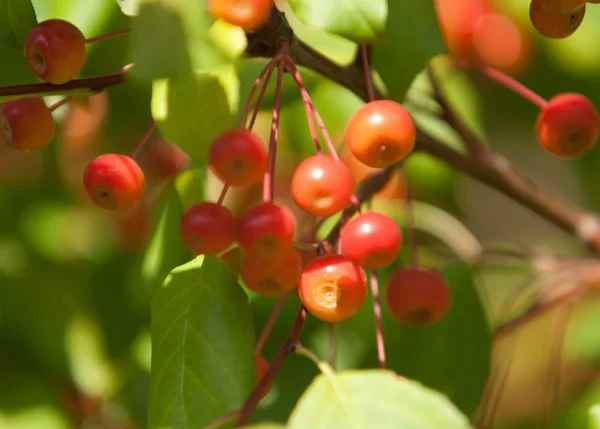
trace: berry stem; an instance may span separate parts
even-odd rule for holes
[[[286,67],[290,73],[299,88],[303,103],[311,137],[315,145],[316,152],[321,154],[322,149],[315,125],[315,120],[314,111],[310,97],[299,72],[296,67],[292,68],[290,67],[291,59],[286,56]]]
[[[375,100],[375,96],[374,91],[370,67],[368,59],[367,48],[363,43],[360,47],[360,53],[362,61],[365,79],[366,86],[367,88],[368,100],[371,101]]]
[[[329,364],[334,370],[336,366],[337,354],[337,323],[329,323]]]
[[[156,123],[154,121],[151,125],[145,132],[132,151],[130,157],[134,159],[135,159],[147,141],[151,134],[152,134],[156,127]]]
[[[246,128],[251,131],[254,126],[259,113],[261,109],[265,93],[275,68],[270,68],[267,73],[257,98],[255,106],[253,110],[252,115],[250,122]]]
[[[274,378],[276,374],[287,357],[291,353],[296,349],[306,318],[306,309],[302,306],[299,310],[290,333],[282,345],[262,379],[254,389],[241,408],[240,417],[235,427],[242,427],[247,424],[260,399],[262,393],[268,385]]]
[[[262,86],[266,89],[266,85],[270,79],[276,64],[280,61],[280,57],[275,57],[266,64],[257,77],[249,91],[248,96],[245,102],[241,117],[240,123],[240,127],[245,127],[246,125],[252,102],[254,98],[256,91],[260,85],[264,77],[265,81]],[[255,107],[255,111],[261,109],[257,100],[257,107]]]
[[[223,203],[227,193],[230,187],[229,183],[225,183],[219,196],[217,202],[218,205],[222,205]]]
[[[409,263],[412,268],[419,268],[418,247],[418,241],[416,236],[416,232],[414,220],[414,208],[412,202],[412,191],[411,186],[407,183],[406,190],[407,188],[406,197],[405,210],[406,222],[409,238]]]
[[[339,159],[336,149],[322,119],[302,81],[300,73],[291,57],[287,56],[284,59],[289,70],[300,91],[312,114],[323,137],[332,157],[337,160]]]
[[[376,331],[376,338],[378,358],[380,366],[383,370],[386,366],[386,356],[382,324],[382,311],[380,297],[379,285],[376,271],[372,270],[370,274],[370,286],[373,299],[373,307],[375,319]]]
[[[241,412],[240,408],[226,413],[217,418],[202,428],[203,429],[217,429],[222,427],[224,423],[228,422],[240,416]]]
[[[274,194],[275,178],[276,166],[277,148],[279,128],[279,121],[281,101],[281,92],[284,68],[282,63],[280,61],[277,66],[278,70],[275,92],[275,98],[272,116],[272,123],[269,144],[269,160],[263,184],[263,201],[268,202],[273,202]]]
[[[88,38],[84,41],[88,44],[90,44],[99,41],[106,40],[117,36],[124,35],[131,33],[132,29],[120,29],[122,30],[118,30],[100,35],[89,38]]]
[[[49,106],[49,110],[52,111],[54,111],[60,107],[66,104],[72,100],[72,96],[68,96]]]
[[[548,101],[515,79],[500,71],[488,66],[481,66],[479,69],[484,75],[520,95],[542,109],[548,104]]]
[[[257,341],[255,349],[255,354],[261,354],[263,348],[284,306],[288,294],[284,294],[284,295],[280,297],[273,308],[265,325]]]

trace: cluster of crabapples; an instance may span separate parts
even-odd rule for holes
[[[305,264],[295,246],[296,220],[290,208],[267,199],[249,208],[237,218],[220,202],[203,201],[191,207],[184,213],[181,223],[182,237],[188,248],[197,254],[224,255],[237,245],[243,253],[240,269],[241,278],[248,289],[265,296],[280,296],[297,288],[301,300],[309,312],[321,320],[334,323],[350,318],[361,308],[367,296],[368,282],[365,270],[376,270],[389,266],[396,258],[402,244],[402,234],[395,221],[386,215],[376,211],[362,212],[344,223],[340,230],[336,253],[326,253]],[[345,140],[347,147],[358,160],[372,168],[388,167],[404,159],[412,150],[415,144],[416,130],[410,115],[400,104],[389,100],[377,100],[366,104],[351,117],[346,127]],[[294,170],[289,191],[295,205],[307,213],[320,218],[332,217],[352,204],[355,183],[351,171],[344,161],[332,155],[318,153],[303,160]],[[388,286],[388,304],[393,315],[401,322],[415,326],[424,326],[444,318],[450,306],[450,291],[444,280],[434,272],[419,268],[398,270]],[[225,188],[248,186],[261,182],[269,168],[269,154],[259,136],[246,128],[235,128],[224,132],[213,140],[209,155],[209,165],[216,176],[225,184]]]

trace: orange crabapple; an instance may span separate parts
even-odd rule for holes
[[[214,202],[204,201],[196,204],[187,209],[182,217],[180,226],[182,238],[185,245],[196,254],[216,255],[226,250],[235,240],[236,222],[234,217],[230,210],[223,206]]]
[[[281,248],[276,254],[264,256],[253,252],[246,252],[242,258],[241,273],[241,277],[247,288],[261,295],[268,296],[278,296],[290,291],[297,287],[300,277],[302,269],[302,261],[298,252],[292,247]]]
[[[317,318],[327,322],[336,323],[349,318],[357,313],[365,301],[367,294],[367,276],[361,267],[344,256],[337,254],[327,254],[317,258],[306,266],[302,273],[298,287],[300,299],[308,311]]]
[[[540,34],[548,38],[560,39],[565,38],[573,34],[580,26],[584,18],[586,10],[585,5],[574,11],[566,13],[555,13],[548,10],[544,5],[543,0],[531,0],[530,7],[530,19],[533,25]]]
[[[248,31],[255,30],[264,24],[268,19],[274,4],[273,0],[208,0],[209,8],[215,18],[221,19],[233,25],[239,26]]]
[[[0,142],[8,145],[14,149],[21,151],[32,151],[41,149],[47,146],[52,140],[56,132],[56,125],[50,110],[41,97],[24,98],[6,102],[0,105]]]
[[[276,254],[286,247],[291,247],[296,228],[296,221],[291,211],[285,206],[267,202],[262,202],[252,207],[248,210],[239,218],[237,230],[237,239],[240,245],[247,252],[253,252],[263,256]]]

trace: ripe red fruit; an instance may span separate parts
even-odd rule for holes
[[[436,0],[435,5],[442,32],[450,53],[456,56],[469,56],[471,49],[473,29],[478,20],[485,14],[486,10],[483,0]]]
[[[405,325],[415,327],[424,327],[436,323],[445,317],[449,311],[452,299],[450,289],[444,278],[434,271],[423,268],[407,268],[398,270],[389,281],[387,291],[387,302],[390,312],[397,321]]]
[[[255,372],[256,384],[258,385],[263,378],[267,372],[270,366],[267,360],[259,354],[255,354],[254,359],[255,357]],[[272,386],[272,381],[268,383],[265,389],[261,394],[260,399],[264,398],[270,390]]]
[[[586,4],[586,0],[542,0],[543,3],[547,10],[556,13],[570,13],[580,8]]]
[[[241,277],[247,288],[259,294],[266,296],[279,296],[295,288],[298,284],[302,269],[302,263],[301,258],[297,251],[291,247],[282,248],[278,253],[269,256],[265,256],[252,252],[245,254],[242,261]]]
[[[197,204],[189,208],[182,217],[180,226],[183,241],[188,248],[197,254],[216,255],[226,250],[235,240],[236,221],[230,210],[223,206],[212,202],[205,201]]]
[[[384,168],[396,163],[407,157],[414,148],[416,137],[416,129],[413,121],[407,110],[401,105],[391,100],[377,100],[367,103],[355,112],[348,122],[345,131],[345,140],[348,147],[357,158],[366,165],[377,168]]]
[[[270,12],[273,6],[273,0],[209,0],[209,8],[214,16],[217,18],[241,27],[245,30],[254,30],[263,25],[268,20]]]
[[[53,84],[62,84],[72,80],[80,73],[86,60],[86,43],[84,35],[76,26],[69,22],[59,19],[49,19],[38,24],[30,30],[25,42],[24,53],[27,63],[36,75],[47,82]]]
[[[331,216],[350,204],[354,189],[354,182],[351,172],[344,162],[322,154],[318,154],[305,159],[296,169],[293,175],[290,187],[292,197],[297,206],[305,211],[316,216]]]
[[[267,153],[261,140],[257,135],[250,131],[243,129],[233,129],[225,132],[213,140],[210,152],[209,162],[216,175],[224,182],[232,186],[242,186],[251,185],[261,181],[265,172],[267,161]]]
[[[272,255],[280,252],[287,247],[291,247],[295,232],[296,225],[294,216],[287,207],[266,202],[262,202],[248,210],[239,220],[237,232],[238,240],[239,244],[248,252],[254,252],[262,256],[267,255]]]
[[[145,183],[144,174],[135,160],[128,156],[117,154],[105,154],[94,159],[87,167],[84,173],[83,182],[85,190],[92,202],[98,206],[108,211],[126,211],[136,206],[144,195]]]
[[[367,294],[367,281],[365,273],[362,268],[342,255],[334,254],[328,254],[318,258],[306,266],[301,276],[298,289],[300,298],[307,310],[316,317],[324,321],[334,323],[347,319],[357,313],[365,301]]]
[[[553,97],[541,111],[538,117],[536,125],[536,134],[539,142],[548,152],[561,157],[570,158],[582,155],[587,152],[595,145],[600,133],[600,118],[597,110],[590,100],[582,95],[573,93],[565,93]]]
[[[553,13],[546,8],[542,0],[531,0],[530,7],[530,19],[533,25],[540,34],[546,37],[558,39],[567,37],[574,33],[580,26],[584,18],[586,10],[586,5],[572,12],[566,13]]]
[[[391,264],[396,257],[400,248],[402,241],[402,237],[401,232],[395,221],[388,216],[378,212],[370,211],[359,215],[352,219],[342,227],[340,235],[342,253],[349,259],[358,264],[365,269],[378,269],[383,268]]]
[[[42,149],[50,143],[54,136],[56,131],[56,124],[49,109],[42,98],[27,98],[10,101],[0,105],[0,142],[10,145],[14,149],[22,151],[30,151]]]

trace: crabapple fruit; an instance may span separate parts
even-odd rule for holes
[[[51,142],[56,132],[56,125],[50,110],[41,97],[34,98],[25,98],[6,102],[0,106],[0,142],[6,144],[19,151],[30,151],[42,149]]]
[[[242,258],[241,277],[247,288],[259,294],[266,296],[279,296],[295,288],[298,284],[302,269],[302,261],[298,252],[292,247],[287,247],[282,249],[276,254],[265,256],[252,252],[247,252]]]
[[[241,217],[238,222],[237,235],[238,242],[246,252],[254,252],[260,255],[272,255],[278,253],[284,248],[291,247],[295,233],[296,223],[294,216],[287,207],[267,202],[262,202],[246,211]]]
[[[565,38],[573,34],[580,26],[584,18],[586,10],[586,5],[574,11],[566,13],[553,13],[544,6],[543,0],[531,0],[530,7],[530,19],[533,25],[540,34],[548,38],[560,39]]]
[[[182,217],[180,226],[183,242],[188,248],[197,254],[216,255],[224,251],[235,241],[236,223],[234,216],[229,209],[219,204],[213,202],[205,201],[192,206],[186,211]]]

